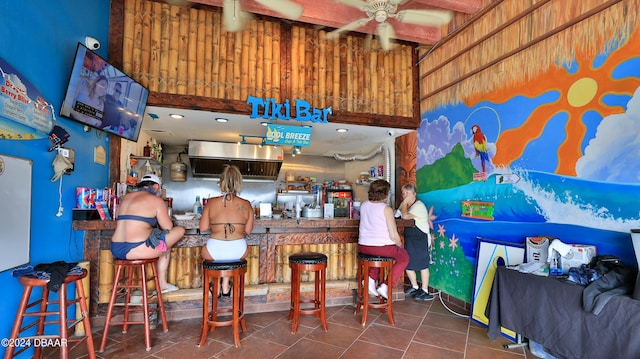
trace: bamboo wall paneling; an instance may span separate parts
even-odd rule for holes
[[[167,4],[162,4],[161,10],[162,14],[160,18],[161,37],[160,44],[160,49],[158,55],[159,68],[158,73],[151,72],[150,77],[158,76],[157,82],[158,86],[157,88],[150,87],[150,91],[168,92],[168,86],[167,82],[169,78],[169,64],[170,40],[169,36],[170,32],[170,26],[171,6]]]
[[[199,79],[204,73],[204,56],[205,52],[204,45],[205,31],[204,21],[205,13],[192,8],[190,11],[190,16],[192,20],[190,24],[190,44],[195,43],[195,46],[191,45],[189,47],[189,76],[190,81],[188,85],[188,93],[193,93],[199,96],[204,95],[204,83]]]
[[[99,271],[100,275],[98,281],[98,303],[107,303],[109,302],[113,284],[114,276],[114,271],[113,258],[110,249],[100,250],[100,260]]]
[[[190,79],[189,78],[188,68],[189,44],[190,39],[189,36],[190,21],[189,16],[189,9],[181,8],[177,14],[178,18],[178,44],[178,61],[176,81],[177,90],[177,94],[187,94],[187,85]]]
[[[224,69],[225,76],[224,87],[223,98],[231,99],[233,98],[234,76],[234,67],[236,52],[235,54],[236,36],[237,33],[226,32],[226,47],[224,50],[226,54],[226,59]]]
[[[260,251],[260,246],[249,246],[249,254],[247,259],[248,269],[246,276],[245,281],[248,285],[255,285],[259,283],[260,276],[259,275],[260,265],[259,261]]]
[[[174,247],[171,250],[171,257],[167,271],[167,280],[169,283],[173,283],[177,285],[176,281],[177,275],[177,267],[176,265],[172,265],[172,263],[175,259],[175,258],[178,254],[178,248]]]
[[[312,83],[311,74],[311,64],[313,60],[310,53],[309,54],[310,47],[307,46],[307,34],[305,28],[299,28],[299,37],[298,50],[301,57],[300,62],[300,74],[299,76],[300,82],[298,85],[298,90],[299,96],[295,98],[300,98],[309,101],[309,97],[308,96],[310,91],[307,90]]]
[[[282,44],[282,31],[283,26],[279,23],[265,22],[265,32],[268,36],[265,36],[265,41],[271,41],[266,43],[271,44],[267,50],[266,48],[265,53],[272,58],[271,72],[269,74],[266,69],[264,74],[268,75],[269,83],[265,83],[265,87],[269,92],[269,97],[274,98],[279,102],[283,99],[282,90],[283,86],[283,82],[289,79],[285,77],[281,77],[282,73],[282,65],[283,58],[281,54],[284,50]],[[288,89],[284,93],[288,95]]]
[[[185,276],[185,268],[183,265],[185,258],[185,248],[177,248],[175,255],[171,255],[170,266],[176,266],[176,274],[175,285],[179,288],[186,288],[187,284]]]
[[[309,89],[311,96],[313,102],[316,107],[322,107],[320,103],[321,103],[320,98],[325,96],[317,96],[320,92],[319,88],[321,75],[319,67],[320,55],[320,43],[318,37],[318,32],[314,31],[308,30],[309,36],[313,38],[313,42],[314,46],[309,46],[311,49],[311,60],[312,82]]]
[[[254,84],[255,90],[253,91],[263,98],[267,97],[271,98],[276,97],[275,94],[274,88],[279,83],[279,79],[272,75],[278,71],[274,71],[275,67],[280,65],[275,60],[275,54],[279,54],[279,51],[275,51],[273,44],[274,38],[272,23],[261,21],[257,29],[258,37],[261,41],[260,46],[260,51],[258,55],[258,59],[256,66],[260,74],[260,80]]]
[[[216,27],[221,27],[220,34],[220,38],[218,58],[217,74],[218,92],[215,97],[222,98],[226,98],[225,96],[227,77],[227,71],[228,51],[227,46],[228,38],[227,33],[224,29],[221,22],[216,24]]]
[[[354,42],[355,38],[349,35],[346,39],[347,44],[345,49],[346,51],[346,62],[344,66],[344,70],[346,82],[344,88],[343,86],[344,91],[342,96],[346,97],[346,110],[350,112],[355,112],[354,99],[354,91],[355,85],[353,81],[357,67],[354,66],[354,52],[350,50],[355,48]]]
[[[147,286],[149,292],[152,292],[157,289],[155,286],[155,282],[148,279],[153,277],[153,270],[151,266],[151,264],[147,264],[144,269],[145,271],[146,277],[148,281]],[[142,281],[142,277],[140,273],[136,273],[135,279],[136,278],[138,278],[141,283]]]
[[[257,94],[257,88],[259,88],[257,81],[256,82],[258,67],[257,65],[259,56],[261,57],[260,64],[264,61],[259,54],[258,45],[258,39],[260,36],[258,33],[258,21],[254,19],[250,19],[248,27],[250,36],[249,40],[246,44],[247,60],[247,85],[246,94]],[[263,98],[263,94],[257,96]]]
[[[133,57],[133,53],[135,30],[135,24],[138,22],[135,15],[136,11],[136,6],[141,3],[137,1],[125,1],[124,8],[123,38],[123,50],[122,69],[125,73],[132,74],[133,64],[132,66]]]
[[[180,26],[179,20],[180,16],[180,12],[179,7],[173,6],[172,5],[169,19],[170,23],[169,28],[169,38],[168,67],[167,88],[167,92],[176,94],[178,86],[177,81],[179,73],[178,72],[178,67],[180,47],[180,36],[179,32]]]
[[[146,76],[148,78],[147,87],[150,91],[158,91],[159,85],[160,61],[161,56],[162,30],[162,26],[163,8],[162,4],[152,4],[151,16],[153,20],[150,25],[150,33],[151,31],[149,50],[149,70]],[[160,22],[156,21],[160,18]],[[143,73],[145,67],[143,65]]]
[[[212,27],[212,49],[211,58],[212,62],[211,69],[211,97],[219,97],[220,89],[220,70],[222,59],[222,42],[223,38],[221,25],[222,21],[221,15],[219,12],[213,13],[213,22],[207,25]]]
[[[214,17],[214,13],[210,12],[202,12],[202,23],[204,35],[203,36],[203,44],[202,53],[198,53],[198,61],[202,63],[203,69],[199,77],[199,81],[202,82],[203,96],[211,97],[212,93],[212,72],[214,52],[214,40],[214,36],[215,26],[213,26]]]
[[[203,284],[202,279],[203,281],[202,274],[202,264],[203,260],[201,256],[201,247],[194,247],[192,251],[193,260],[191,266],[193,273],[191,284],[191,288],[201,288]]]
[[[140,81],[143,86],[148,86],[149,80],[149,72],[143,69],[150,69],[151,53],[152,26],[153,12],[153,4],[146,2],[142,4],[142,16],[139,26],[142,28],[136,32],[138,35],[135,40],[133,56],[134,62],[133,60],[134,67],[132,73],[135,74],[139,74]]]
[[[316,94],[329,94],[327,90],[327,57],[327,42],[322,40],[324,37],[324,32],[319,31],[317,35],[317,44],[318,50],[317,57],[317,78],[318,84]],[[323,108],[328,107],[327,104],[328,100],[327,96],[319,96],[318,101],[319,107]]]
[[[378,65],[378,51],[371,51],[370,53],[371,89],[371,113],[379,113],[378,106],[379,99],[378,90],[379,90],[378,81],[377,71]],[[377,40],[375,42],[377,45]]]
[[[122,20],[113,20],[122,27],[122,69],[151,90],[150,105],[163,105],[163,101],[172,106],[199,109],[225,111],[233,113],[245,113],[247,109],[246,98],[250,96],[275,98],[278,103],[303,99],[318,108],[332,107],[335,121],[344,123],[385,125],[412,122],[408,127],[419,126],[419,118],[413,115],[413,95],[405,95],[405,87],[413,92],[413,76],[404,68],[411,68],[412,45],[398,44],[394,50],[385,52],[380,49],[377,40],[373,40],[371,49],[364,49],[364,37],[349,35],[330,40],[325,39],[326,31],[317,29],[305,24],[293,24],[266,17],[255,18],[249,21],[244,31],[230,34],[223,28],[220,8],[210,6],[186,7],[148,0],[122,1],[123,13]],[[386,89],[383,81],[393,81]]]
[[[240,52],[240,61],[236,70],[240,72],[239,91],[239,99],[246,99],[249,94],[249,76],[250,72],[249,63],[251,34],[251,31],[245,31],[241,33],[242,38]],[[235,50],[238,51],[238,46]],[[253,94],[256,92],[250,92]]]
[[[233,81],[231,85],[233,90],[230,98],[235,99],[241,99],[242,74],[241,69],[243,65],[243,59],[242,55],[243,43],[245,39],[245,35],[248,32],[236,32],[234,38],[234,46],[233,50],[234,52]]]

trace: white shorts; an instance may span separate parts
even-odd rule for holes
[[[246,239],[228,240],[221,240],[212,238],[208,238],[206,244],[206,248],[215,261],[235,261],[240,260],[247,250],[247,244]]]

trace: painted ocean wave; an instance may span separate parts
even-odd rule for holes
[[[455,188],[419,194],[421,200],[434,208],[434,214],[441,220],[461,217],[461,201],[468,200],[493,203],[493,221],[522,223],[527,222],[541,222],[573,225],[598,229],[628,233],[633,228],[640,228],[640,185],[600,182],[536,171],[514,171],[520,178],[515,184],[496,184],[496,174],[489,176],[487,180],[474,182]]]

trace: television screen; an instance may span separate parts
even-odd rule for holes
[[[149,93],[148,89],[144,87],[80,43],[78,45],[65,97],[60,110],[60,115],[80,122],[86,125],[112,133],[132,141],[137,142]]]

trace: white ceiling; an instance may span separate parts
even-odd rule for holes
[[[241,140],[240,135],[255,136],[266,136],[266,127],[260,124],[264,119],[252,119],[247,115],[212,113],[212,112],[149,106],[146,111],[141,130],[157,140],[165,146],[181,146],[188,147],[188,140],[200,140],[222,142],[237,142]],[[391,139],[408,133],[413,130],[340,124],[336,123],[317,123],[288,121],[278,120],[270,123],[287,125],[312,124],[311,146],[302,148],[302,154],[328,156],[336,154],[359,154],[368,153]],[[245,137],[247,143],[260,144],[261,139]],[[183,114],[183,119],[172,119],[169,114]],[[226,124],[214,120],[218,117],[223,117],[229,120]],[[337,132],[337,128],[345,128],[349,131],[345,133]],[[285,153],[291,153],[292,147],[284,148]]]

